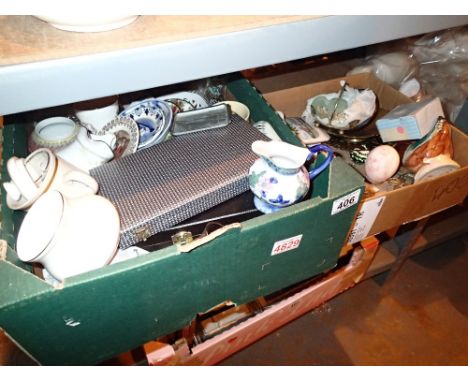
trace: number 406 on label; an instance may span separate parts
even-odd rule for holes
[[[355,204],[359,201],[359,198],[361,190],[359,189],[345,196],[334,201],[332,208],[331,216],[332,215],[341,212]]]

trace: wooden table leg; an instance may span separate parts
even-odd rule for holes
[[[429,216],[418,221],[414,228],[406,232],[397,235],[394,239],[398,246],[397,260],[395,262],[392,266],[386,279],[385,280],[385,286],[389,285],[403,265],[406,260],[410,255],[416,241],[423,230],[426,224],[429,219]]]

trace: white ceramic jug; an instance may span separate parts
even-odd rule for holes
[[[60,280],[101,267],[109,263],[117,251],[120,234],[120,223],[118,213],[110,201],[98,195],[88,195],[71,199],[58,191],[49,191],[41,196],[34,204],[24,218],[17,237],[17,253],[20,260],[27,262],[40,262],[55,279]]]
[[[265,213],[269,213],[290,205],[299,201],[306,195],[309,189],[311,180],[325,169],[330,163],[333,158],[333,152],[328,146],[322,145],[316,145],[308,149],[300,147],[281,141],[255,141],[252,145],[252,150],[261,157],[256,160],[249,170],[249,186],[255,196],[254,203],[257,209]],[[310,172],[307,171],[303,164],[314,154],[323,151],[328,153],[327,159],[319,166]]]
[[[91,169],[109,161],[115,157],[112,150],[106,142],[94,140],[88,136],[88,132],[85,127],[81,127],[76,139],[73,143],[56,151],[56,155],[62,158],[87,173]]]

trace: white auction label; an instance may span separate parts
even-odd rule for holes
[[[331,216],[341,212],[355,204],[359,201],[359,197],[360,195],[361,189],[358,189],[351,193],[334,201],[332,208]]]
[[[376,219],[384,203],[385,196],[364,202],[356,217],[355,222],[348,239],[348,244],[353,244],[358,242],[366,238]]]
[[[290,238],[275,242],[272,249],[271,256],[277,255],[279,254],[299,247],[303,235],[302,234]]]

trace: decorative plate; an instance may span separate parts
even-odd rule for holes
[[[139,128],[136,122],[129,117],[117,117],[117,118],[108,123],[96,134],[97,136],[112,135],[113,146],[112,149],[114,153],[114,158],[118,158],[124,156],[134,153],[138,148],[140,137]]]
[[[172,124],[173,116],[173,111],[169,104],[161,100],[153,98],[143,100],[131,103],[128,107],[119,114],[119,117],[128,117],[135,121],[139,128],[139,142],[138,149],[146,148],[163,141],[166,137]]]
[[[206,99],[200,95],[194,92],[183,91],[181,92],[174,93],[162,96],[157,98],[157,100],[162,100],[172,102],[176,101],[177,105],[181,107],[181,111],[185,111],[202,108],[208,107],[209,105]]]

